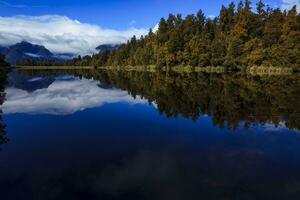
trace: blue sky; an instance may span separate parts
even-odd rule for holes
[[[138,37],[147,34],[149,28],[154,28],[162,17],[167,17],[169,13],[180,13],[184,16],[188,14],[196,13],[201,8],[207,16],[217,16],[222,5],[228,5],[232,0],[142,0],[48,0],[0,0],[0,46],[9,46],[22,41],[26,41],[44,46],[54,53],[68,53],[84,55],[96,53],[95,48],[101,44],[119,44],[125,42],[134,35]],[[272,7],[288,8],[295,4],[300,5],[300,0],[267,0],[264,2]],[[255,7],[257,0],[253,0],[253,7]],[[239,1],[235,0],[236,4]]]
[[[217,15],[222,4],[227,5],[232,1],[228,0],[148,0],[71,0],[7,0],[5,1],[0,1],[0,10],[1,16],[26,15],[33,15],[35,16],[49,14],[63,15],[86,23],[96,24],[104,28],[125,29],[130,26],[141,27],[153,27],[161,17],[166,16],[170,13],[181,13],[184,15],[197,12],[200,8],[204,11],[206,15]],[[273,6],[279,6],[282,4],[282,0],[268,0],[267,3]]]

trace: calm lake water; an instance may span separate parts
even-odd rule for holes
[[[0,128],[0,170],[0,198],[4,200],[63,199],[94,199],[158,200],[197,199],[237,200],[271,199],[300,199],[300,75],[286,76],[255,76],[236,74],[218,74],[155,72],[78,70],[74,71],[13,71],[9,75],[5,91],[5,100],[1,107],[3,113]]]

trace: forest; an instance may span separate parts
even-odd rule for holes
[[[139,38],[134,36],[124,44],[120,45],[117,49],[100,52],[91,56],[78,57],[63,63],[50,61],[38,62],[28,60],[18,64],[31,66],[38,65],[42,66],[57,65],[84,66],[148,66],[153,65],[159,67],[164,66],[171,67],[175,66],[208,67],[222,66],[237,69],[247,66],[282,67],[299,68],[300,64],[300,16],[297,12],[296,6],[289,10],[282,11],[278,8],[275,9],[265,5],[262,1],[259,1],[254,9],[249,0],[238,2],[238,6],[231,2],[228,6],[222,6],[219,16],[212,18],[205,17],[204,13],[200,9],[197,14],[188,15],[184,18],[179,14],[176,15],[170,14],[167,19],[162,18],[159,23],[159,29],[154,31],[150,29],[148,34]]]

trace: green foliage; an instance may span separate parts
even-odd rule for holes
[[[154,33],[151,29],[148,34],[138,39],[135,36],[117,49],[110,51],[104,51],[92,56],[80,57],[64,63],[55,63],[51,62],[39,63],[39,65],[69,65],[116,66],[129,66],[150,65],[171,67],[189,65],[194,67],[198,66],[202,67],[209,66],[225,66],[231,68],[244,68],[250,65],[260,65],[278,67],[290,67],[299,68],[300,64],[300,17],[296,10],[296,6],[289,11],[282,11],[279,9],[272,9],[268,7],[260,0],[256,5],[256,12],[253,11],[249,0],[239,2],[237,6],[233,3],[229,4],[228,7],[222,6],[219,16],[213,19],[206,18],[201,10],[195,15],[188,15],[183,19],[180,14],[176,15],[170,14],[167,19],[162,18],[159,23],[159,29]],[[38,65],[30,60],[27,64],[34,65]]]

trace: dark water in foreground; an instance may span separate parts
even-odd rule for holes
[[[6,99],[1,107],[3,112],[0,137],[2,142],[0,154],[0,199],[6,200],[33,199],[124,199],[128,200],[157,199],[165,200],[190,199],[236,199],[241,200],[264,199],[300,199],[300,193],[300,97],[300,76],[270,77],[258,77],[234,75],[199,74],[175,74],[139,72],[80,71],[72,72],[28,72],[12,72],[9,76],[9,83],[5,88]]]

